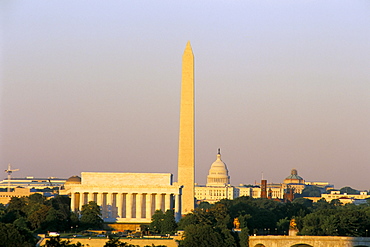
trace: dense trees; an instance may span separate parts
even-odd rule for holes
[[[28,246],[30,243],[33,247],[36,242],[35,234],[40,233],[45,233],[48,231],[67,231],[78,225],[80,229],[89,228],[101,228],[103,222],[100,216],[100,207],[95,204],[84,205],[82,213],[81,222],[77,214],[71,212],[70,207],[70,199],[65,196],[58,196],[48,199],[38,193],[30,195],[29,197],[12,197],[7,206],[0,204],[0,239],[5,240],[0,243],[0,246]],[[13,244],[13,239],[16,239],[18,245]],[[7,232],[6,237],[1,235]],[[6,231],[2,231],[1,229],[7,229]],[[8,236],[14,236],[13,238],[9,238]]]
[[[0,207],[0,222],[6,224],[8,229],[14,234],[20,233],[22,236],[17,242],[21,246],[27,246],[28,243],[34,244],[36,240],[32,233],[36,233],[50,231],[60,231],[68,229],[70,220],[69,198],[63,198],[59,196],[48,200],[40,194],[33,194],[28,197],[24,197],[20,198],[16,197],[12,197],[7,207]],[[3,243],[6,246],[13,246],[10,239],[5,239]]]
[[[206,247],[210,246],[217,247],[221,247],[225,246],[222,239],[220,234],[210,225],[202,225],[204,224],[194,225],[193,224],[188,226],[185,229],[185,239],[181,244],[181,246],[186,247],[195,247],[193,246],[202,247]]]
[[[150,231],[162,234],[172,234],[178,229],[185,231],[185,239],[181,242],[181,246],[247,246],[248,240],[248,235],[255,234],[287,234],[290,220],[294,218],[300,235],[339,236],[370,236],[370,203],[357,206],[352,204],[342,205],[339,200],[326,201],[322,199],[314,203],[310,200],[303,198],[297,198],[292,202],[285,203],[278,201],[266,199],[255,199],[248,197],[241,197],[233,200],[224,199],[214,204],[203,203],[191,213],[182,218],[178,224],[175,222],[173,210],[169,210],[164,213],[159,210],[152,217],[152,221],[149,227]],[[103,221],[101,217],[100,207],[94,202],[90,202],[82,207],[81,213],[77,214],[70,212],[70,202],[69,197],[57,196],[48,200],[40,194],[35,194],[29,197],[19,198],[12,198],[7,206],[0,205],[0,232],[1,246],[34,246],[36,240],[32,234],[50,231],[67,231],[78,225],[79,230],[91,228],[97,229],[102,228]],[[236,217],[239,221],[242,231],[238,233],[233,231],[233,222]],[[117,240],[112,239],[108,244],[119,246],[127,246]]]
[[[174,234],[177,228],[177,224],[174,217],[174,213],[173,210],[168,210],[164,213],[160,210],[156,210],[152,217],[152,221],[149,227],[149,229],[153,232],[161,234]]]
[[[195,209],[193,213],[187,215],[180,220],[179,225],[179,229],[185,229],[185,239],[180,246],[211,246],[206,244],[212,243],[212,246],[247,246],[248,239],[248,235],[255,234],[288,234],[290,220],[294,218],[301,235],[338,236],[367,236],[370,229],[370,204],[357,206],[352,204],[342,205],[339,200],[332,200],[330,203],[322,199],[315,203],[310,200],[303,198],[297,198],[291,203],[285,203],[278,201],[263,199],[255,199],[248,197],[242,197],[232,200],[223,200],[213,205]],[[234,218],[238,218],[240,223],[242,230],[238,235],[232,231]]]
[[[249,245],[249,232],[248,228],[243,228],[240,234],[239,235],[239,241],[240,247],[248,247]]]
[[[36,240],[27,229],[19,227],[14,224],[8,223],[1,223],[0,221],[0,246],[2,247],[6,247],[10,246],[15,247],[28,247],[35,246],[35,245],[37,241]]]
[[[28,228],[31,232],[57,231],[60,231],[69,229],[70,218],[71,214],[69,204],[69,198],[67,197],[57,196],[49,200],[48,200],[40,194],[33,194],[28,197],[24,197],[20,198],[16,197],[12,197],[8,205],[3,212],[0,221],[6,223],[11,223]]]
[[[333,205],[329,208],[320,209],[306,216],[303,220],[303,226],[300,232],[301,235],[310,235],[333,236],[351,236],[355,237],[362,236],[366,236],[367,231],[365,231],[370,229],[370,212],[369,207],[361,207],[350,204],[345,206]]]
[[[311,211],[303,204],[298,202],[290,203],[283,203],[279,201],[264,199],[255,199],[248,197],[241,197],[233,200],[223,200],[220,202],[226,205],[229,211],[231,219],[238,218],[241,224],[241,228],[247,227],[250,234],[284,234],[287,230],[282,228],[280,230],[277,226],[283,226],[291,219],[298,216],[303,217]],[[279,221],[281,225],[277,225]]]
[[[87,229],[89,228],[94,229],[101,229],[103,225],[103,221],[101,217],[101,213],[100,208],[95,201],[90,201],[89,203],[82,206],[80,222],[81,222],[81,226]]]
[[[248,234],[256,233],[266,231],[266,233],[275,231],[276,221],[279,217],[285,216],[287,212],[293,212],[296,208],[284,208],[285,204],[278,202],[265,199],[252,199],[248,197],[242,197],[234,200],[223,200],[217,203],[208,209],[198,208],[191,214],[187,215],[179,221],[179,228],[185,230],[185,240],[180,244],[183,246],[195,246],[194,243],[198,246],[247,246],[248,242]],[[232,231],[234,218],[238,218],[242,231],[239,235]]]
[[[344,187],[340,189],[340,193],[343,194],[345,193],[350,194],[360,194],[360,193],[359,191],[347,186],[348,187]]]
[[[303,190],[301,194],[301,196],[306,197],[320,197],[322,192],[320,188],[316,186],[306,186]]]
[[[185,230],[185,238],[181,245],[186,247],[189,246],[237,246],[237,235],[231,232],[232,224],[232,220],[230,216],[230,213],[226,205],[221,203],[218,203],[208,209],[197,209],[191,214],[187,215],[179,221],[179,228]]]

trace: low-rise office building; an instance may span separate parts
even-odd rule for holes
[[[12,177],[9,181],[8,178],[3,179],[5,180],[0,181],[0,188],[6,188],[10,187],[12,189],[19,187],[33,189],[31,188],[37,189],[41,189],[59,187],[63,185],[66,181],[66,179],[54,177],[43,178],[39,178],[31,176],[27,176],[29,177],[21,178],[14,178]]]
[[[345,204],[349,203],[353,203],[357,200],[363,200],[369,198],[370,198],[370,195],[365,191],[359,193],[361,194],[354,194],[340,193],[340,191],[336,190],[332,191],[331,190],[330,194],[321,194],[321,198],[324,198],[327,202],[331,202],[332,200],[337,199],[342,203]]]
[[[0,192],[0,203],[4,205],[8,204],[12,197],[19,197],[17,198],[23,197],[27,197],[33,194],[38,193],[36,192],[30,192],[32,191],[28,188],[15,188],[13,191],[9,192]]]

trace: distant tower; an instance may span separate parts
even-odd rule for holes
[[[267,198],[267,180],[262,179],[261,182],[261,196],[259,197],[263,198]]]
[[[272,199],[272,194],[273,192],[271,188],[269,188],[268,193],[268,199],[272,200],[270,199]]]
[[[8,165],[8,169],[4,171],[8,174],[8,187],[7,191],[10,192],[11,176],[12,172],[17,171],[19,171],[19,169],[11,169],[11,167],[9,163]]]
[[[179,185],[183,185],[181,202],[182,200],[181,210],[182,214],[190,213],[194,208],[194,201],[195,192],[194,183],[195,177],[194,146],[194,57],[190,43],[188,42],[185,49],[182,60],[182,76],[181,93],[180,116],[179,142],[178,165],[178,181]]]

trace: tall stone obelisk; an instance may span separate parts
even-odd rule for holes
[[[190,43],[188,42],[185,49],[182,60],[182,77],[181,92],[180,115],[179,143],[178,164],[178,183],[183,186],[181,201],[181,210],[182,214],[186,214],[194,210],[194,187],[195,173],[194,136],[194,83],[194,57]]]

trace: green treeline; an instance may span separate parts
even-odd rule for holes
[[[248,235],[284,235],[288,234],[290,220],[294,218],[296,222],[299,231],[298,235],[337,236],[345,236],[364,237],[368,236],[370,228],[370,208],[369,203],[357,206],[352,204],[342,205],[338,200],[334,200],[329,203],[323,199],[313,204],[311,200],[303,198],[297,198],[291,203],[287,203],[266,199],[255,199],[248,197],[242,197],[232,200],[223,200],[213,205],[205,204],[201,205],[192,213],[187,215],[181,219],[178,225],[178,229],[185,229],[185,239],[181,244],[182,247],[193,246],[195,242],[199,246],[248,246]],[[232,231],[234,218],[238,218],[240,223],[241,233],[237,234]]]
[[[342,205],[339,200],[333,200],[329,203],[322,199],[316,203],[304,198],[298,198],[291,202],[285,203],[278,201],[266,199],[255,199],[248,197],[241,197],[233,200],[224,199],[213,205],[206,203],[202,203],[191,213],[183,217],[179,222],[175,222],[173,211],[169,210],[165,212],[156,211],[152,218],[152,223],[143,228],[144,233],[172,234],[179,230],[184,230],[185,239],[179,244],[184,247],[193,246],[195,242],[199,246],[248,246],[248,236],[253,234],[262,235],[288,235],[290,219],[295,219],[300,235],[370,237],[370,204],[355,205],[351,204]],[[34,194],[28,197],[17,198],[13,197],[7,206],[0,205],[0,246],[20,246],[24,247],[35,246],[36,241],[35,234],[50,231],[64,232],[79,231],[86,229],[102,229],[103,225],[100,208],[94,201],[82,206],[80,216],[70,211],[70,199],[65,196],[57,196],[48,200],[40,194]],[[239,221],[241,232],[237,233],[233,231],[235,217]]]
[[[80,217],[70,210],[70,199],[66,196],[58,196],[48,199],[40,194],[36,193],[26,197],[12,197],[7,206],[0,204],[0,240],[1,238],[0,246],[10,246],[19,247],[35,246],[37,240],[34,236],[38,233],[45,233],[48,231],[56,232],[69,231],[74,231],[86,229],[101,229],[103,225],[103,220],[101,219],[100,208],[95,202],[91,202],[83,206]]]
[[[48,199],[40,194],[35,193],[27,197],[12,197],[7,206],[0,204],[0,247],[28,247],[35,246],[37,242],[36,234],[50,232],[77,232],[89,229],[103,229],[103,224],[100,207],[95,202],[91,201],[87,204],[83,205],[79,215],[70,211],[70,198],[67,196],[58,196]],[[63,239],[59,237],[55,237],[46,240],[44,247],[78,247],[83,245],[79,243],[73,244],[67,239]],[[110,236],[109,240],[106,242],[105,247],[140,247],[122,241],[118,238]],[[153,245],[152,247],[163,247]]]
[[[6,233],[0,230],[0,237],[3,241],[1,246],[35,246],[37,240],[33,234],[49,231],[59,231],[69,229],[70,231],[72,225],[77,224],[78,220],[77,216],[71,213],[69,204],[71,200],[67,197],[58,196],[49,200],[40,194],[36,194],[33,194],[28,197],[12,197],[8,205],[6,207],[0,204],[0,228],[6,228],[8,232]],[[23,236],[21,238],[15,237],[19,235]]]

